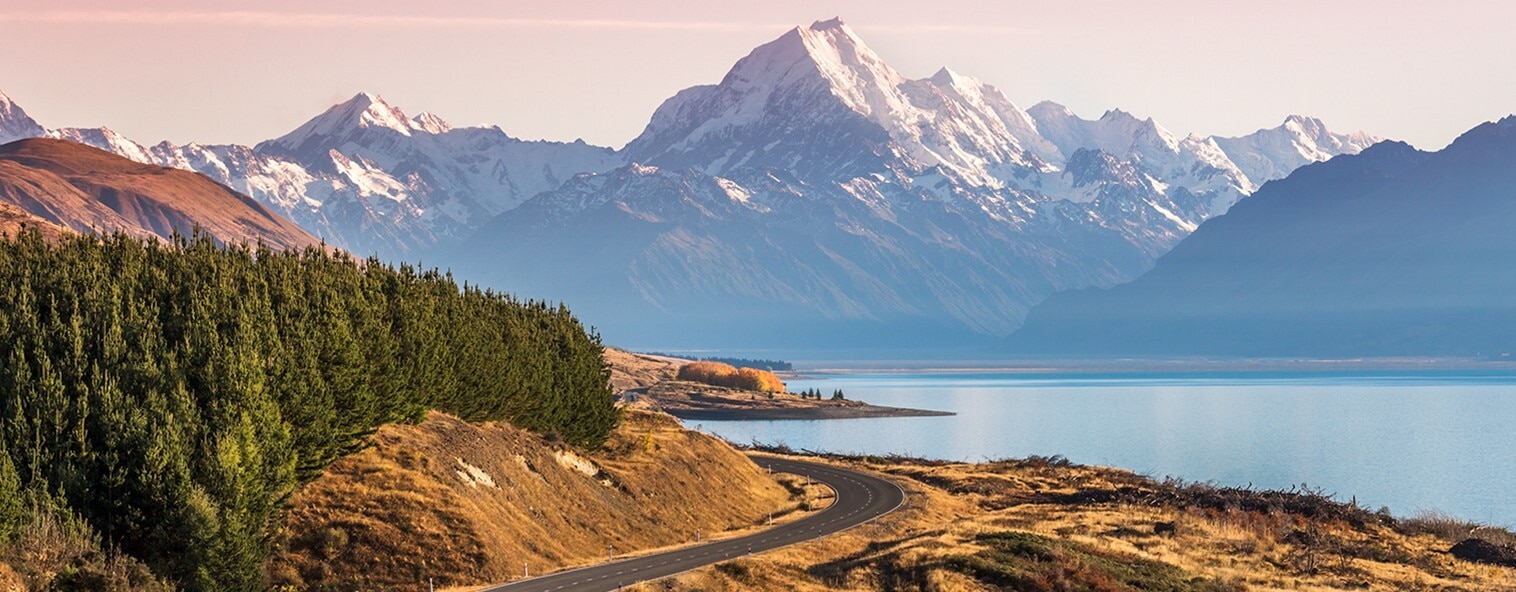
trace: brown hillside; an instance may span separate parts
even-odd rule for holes
[[[6,203],[0,203],[0,237],[13,237],[19,232],[25,229],[37,230],[45,237],[52,240],[69,230],[64,227],[39,217],[15,205]]]
[[[664,381],[674,380],[679,366],[689,360],[629,352],[611,347],[607,347],[604,352],[605,360],[612,370],[611,385],[617,393],[632,389],[649,387]]]
[[[268,568],[274,584],[317,589],[340,582],[342,589],[426,590],[425,580],[432,577],[437,587],[486,584],[521,577],[524,560],[533,574],[605,560],[608,546],[618,553],[694,542],[697,530],[705,539],[726,530],[751,527],[775,511],[784,512],[793,505],[787,490],[743,455],[717,439],[683,429],[669,416],[630,410],[603,451],[588,454],[505,424],[474,425],[434,412],[420,425],[385,426],[372,439],[373,447],[340,460],[292,499],[280,546]]]
[[[0,204],[9,204],[42,221],[78,232],[107,232],[122,231],[133,235],[167,237],[176,232],[187,235],[197,224],[216,239],[225,242],[262,242],[276,248],[294,248],[318,244],[317,238],[253,200],[196,173],[138,163],[95,148],[63,140],[27,139],[0,146]]]

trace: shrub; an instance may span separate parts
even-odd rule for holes
[[[677,379],[718,386],[763,392],[776,393],[786,392],[786,388],[783,382],[771,372],[750,368],[736,368],[727,364],[716,362],[693,362],[681,366],[677,373]]]
[[[1410,518],[1399,520],[1397,529],[1406,534],[1428,534],[1448,542],[1457,543],[1472,539],[1477,539],[1509,547],[1516,547],[1516,534],[1508,529],[1461,519],[1437,511],[1423,511]]]

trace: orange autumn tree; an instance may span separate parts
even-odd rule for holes
[[[725,387],[756,391],[781,393],[786,391],[786,386],[773,372],[751,368],[738,369],[725,363],[701,361],[682,365],[677,372],[678,379]]]

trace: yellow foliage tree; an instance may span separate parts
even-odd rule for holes
[[[725,387],[764,392],[784,393],[787,387],[776,375],[769,371],[750,368],[739,369],[727,364],[716,362],[693,362],[681,366],[676,374],[678,379]]]

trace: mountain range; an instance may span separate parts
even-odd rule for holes
[[[619,342],[735,347],[900,342],[902,327],[921,343],[1002,336],[1018,327],[1030,307],[1056,291],[1113,285],[1136,277],[1201,223],[1303,164],[1360,151],[1377,140],[1363,133],[1337,134],[1312,117],[1290,116],[1280,126],[1240,137],[1176,136],[1153,121],[1114,109],[1090,121],[1051,101],[1022,110],[997,88],[945,68],[928,78],[910,80],[892,68],[839,19],[792,29],[738,61],[719,83],[682,90],[659,107],[642,133],[619,150],[582,143],[523,142],[494,127],[456,128],[429,112],[412,116],[372,95],[360,93],[284,135],[255,145],[138,144],[107,128],[44,128],[8,99],[0,98],[0,140],[42,136],[75,140],[145,163],[197,171],[257,200],[338,247],[391,259],[433,258],[473,281],[531,297],[563,300]]]
[[[318,239],[256,201],[193,172],[139,163],[108,152],[69,141],[35,138],[0,144],[0,229],[9,236],[23,227],[35,229],[50,237],[66,232],[123,232],[132,236],[168,238],[177,233],[186,237],[197,229],[222,242],[261,243],[275,248],[286,249],[319,245]]]
[[[1516,253],[1516,121],[1515,116],[1474,127],[1440,152],[1422,152],[1400,142],[1384,142],[1357,154],[1303,167],[1283,180],[1270,183],[1222,216],[1205,223],[1139,279],[1107,290],[1091,289],[1054,295],[1033,310],[1024,327],[1010,338],[1015,352],[1061,355],[1352,356],[1494,356],[1516,352],[1516,276],[1505,266]]]

